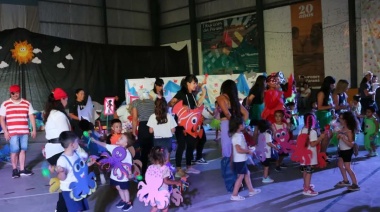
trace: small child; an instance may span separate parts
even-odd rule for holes
[[[316,121],[314,116],[311,112],[304,115],[304,122],[305,124],[300,133],[297,139],[297,146],[295,151],[292,156],[297,155],[302,155],[298,158],[301,166],[300,169],[303,174],[303,179],[304,183],[303,188],[303,195],[310,196],[314,196],[318,195],[318,192],[314,191],[314,185],[310,184],[311,182],[311,177],[314,170],[313,167],[318,164],[317,154],[317,150],[316,146],[321,143],[325,136],[326,132],[321,134],[318,139],[317,133],[314,129]]]
[[[160,170],[160,173],[159,173],[163,180],[163,182],[159,190],[168,190],[169,192],[169,186],[171,185],[175,185],[179,187],[183,185],[182,184],[181,180],[174,180],[174,177],[172,172],[169,167],[165,164],[167,163],[169,158],[169,154],[166,148],[158,147],[160,146],[155,146],[151,151],[149,157],[152,164],[148,168],[147,173],[151,170]],[[153,206],[152,207],[151,212],[155,212],[159,210],[158,209],[157,205]],[[163,212],[167,212],[169,208],[169,204],[163,209],[160,210]],[[168,203],[170,201],[170,197],[169,196],[169,200]]]
[[[298,118],[298,114],[296,110],[296,104],[293,102],[288,102],[286,105],[287,109],[286,112],[289,119],[289,128],[291,135],[293,131],[296,130],[299,124]]]
[[[122,124],[120,120],[118,119],[113,119],[111,122],[111,133],[107,138],[107,144],[110,144],[115,145],[122,135],[121,133],[122,131]]]
[[[366,111],[365,117],[364,120],[364,124],[365,128],[364,129],[364,145],[365,147],[368,151],[367,157],[374,157],[378,155],[376,151],[376,143],[378,139],[377,138],[379,130],[379,124],[377,119],[375,115],[375,109],[373,106],[369,106]]]
[[[87,153],[83,152],[79,152],[79,146],[78,141],[79,139],[75,133],[70,131],[64,131],[59,135],[59,140],[64,150],[63,154],[58,158],[57,165],[55,170],[60,181],[60,188],[62,191],[62,195],[64,199],[68,211],[84,211],[89,210],[89,206],[86,198],[76,201],[71,196],[72,190],[70,187],[71,183],[75,182],[79,183],[75,173],[82,171],[88,171],[86,168],[85,162],[87,159]],[[93,161],[87,164],[91,165],[95,162]],[[89,185],[89,182],[84,182]],[[76,162],[81,161],[78,163]],[[95,185],[96,188],[96,182]]]
[[[252,196],[261,192],[261,189],[254,189],[250,177],[250,172],[247,167],[248,154],[252,154],[251,150],[247,148],[247,144],[245,140],[244,136],[242,132],[245,129],[243,121],[241,118],[232,118],[229,123],[229,134],[232,135],[233,157],[233,165],[235,172],[238,175],[234,185],[233,193],[230,199],[235,201],[244,200],[245,198],[239,195],[238,196],[238,192],[242,183],[244,177],[245,183],[249,189],[248,196]]]
[[[275,114],[275,123],[272,124],[272,132],[274,132],[274,139],[277,145],[283,146],[281,144],[284,142],[289,142],[290,138],[289,130],[289,126],[288,124],[283,122],[285,114],[283,110],[276,110],[274,116]],[[279,156],[277,160],[276,161],[276,166],[275,171],[279,172],[283,170],[280,168],[287,168],[287,166],[286,165],[282,163],[284,158],[288,156],[290,156],[289,155],[285,149],[284,150],[285,146],[280,148],[279,152]]]
[[[111,167],[110,185],[115,186],[119,193],[121,200],[116,205],[117,208],[121,208],[123,211],[127,211],[131,209],[132,205],[130,201],[129,186],[130,188],[129,178],[132,173],[127,173],[123,172],[119,167]],[[128,164],[131,165],[132,163],[132,156],[128,149],[134,141],[134,136],[130,133],[121,134],[119,139],[115,145],[111,144],[108,144],[92,139],[92,142],[104,147],[110,152],[112,153],[112,157],[115,157],[114,152],[116,148],[121,147],[125,149],[125,155],[121,151],[116,157],[122,164],[123,168],[128,171],[132,171],[128,168]],[[124,158],[120,158],[120,154],[122,157]]]
[[[351,112],[355,115],[356,120],[358,123],[357,129],[358,128],[359,130],[357,131],[362,131],[361,127],[362,125],[363,119],[363,115],[361,115],[361,109],[362,107],[360,102],[361,98],[359,94],[353,96],[353,99],[350,104],[350,108]]]
[[[215,103],[215,107],[213,111],[209,111],[211,110],[208,108],[205,109],[213,116],[213,120],[211,121],[210,125],[214,130],[215,128],[215,133],[216,135],[214,141],[217,141],[219,139],[218,134],[219,136],[220,126],[220,122],[221,124],[220,117],[221,109],[218,104],[216,100]]]
[[[176,128],[177,124],[175,121],[173,116],[169,113],[168,112],[168,106],[166,101],[164,97],[160,98],[157,97],[155,101],[155,105],[154,114],[151,115],[148,120],[147,125],[149,128],[149,132],[154,134],[154,146],[161,146],[165,148],[169,151],[169,154],[172,150],[172,139],[173,135],[175,132],[175,126]]]
[[[334,186],[339,187],[344,187],[348,186],[348,190],[352,191],[356,191],[360,190],[357,180],[356,176],[350,165],[352,157],[354,151],[353,149],[355,142],[355,132],[357,128],[354,114],[351,112],[345,112],[340,115],[340,123],[342,127],[337,136],[339,140],[339,152],[338,150],[339,157],[338,162],[338,166],[342,174],[343,180],[339,182]],[[347,172],[352,180],[352,185],[349,183],[347,176]]]
[[[257,127],[259,132],[258,141],[258,145],[264,146],[265,152],[265,160],[261,162],[264,167],[262,183],[271,183],[275,181],[269,177],[269,168],[272,150],[272,148],[277,151],[280,150],[271,142],[273,141],[270,122],[266,120],[259,120],[258,123]]]

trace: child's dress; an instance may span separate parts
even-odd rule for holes
[[[291,159],[296,162],[299,162],[301,166],[309,166],[318,165],[318,161],[317,148],[316,146],[312,147],[309,143],[307,146],[307,141],[315,141],[318,139],[316,131],[312,129],[310,132],[310,135],[308,135],[308,130],[307,128],[303,128],[297,139],[297,144],[295,152],[291,155]]]

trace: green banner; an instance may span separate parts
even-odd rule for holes
[[[251,15],[243,16],[216,21],[204,23],[201,24],[201,34],[203,63],[203,72],[209,74],[226,74],[248,72],[252,71],[259,72],[258,61],[258,46],[259,44],[256,18],[255,13]]]

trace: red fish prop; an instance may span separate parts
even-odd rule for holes
[[[202,114],[204,107],[203,105],[194,109],[191,109],[183,105],[183,101],[181,100],[176,104],[174,105],[173,110],[172,112],[177,115],[178,119],[178,124],[179,126],[183,126],[185,128],[185,132],[195,138],[198,137],[202,137],[203,135],[203,129],[201,129],[202,123],[203,123]]]

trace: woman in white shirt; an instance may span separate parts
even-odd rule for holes
[[[65,111],[65,106],[67,105],[68,97],[66,93],[63,89],[59,88],[55,88],[48,96],[48,100],[45,106],[45,113],[44,120],[46,121],[45,126],[46,140],[47,138],[48,142],[45,146],[44,150],[45,156],[50,165],[55,166],[59,157],[60,157],[64,150],[64,149],[58,139],[60,134],[64,131],[71,131],[71,126],[69,121],[68,116]],[[66,205],[61,192],[59,194],[59,199],[56,207],[56,211],[67,211]]]
[[[150,116],[147,125],[149,128],[149,132],[154,134],[154,146],[159,146],[164,147],[168,150],[169,154],[172,150],[172,138],[175,131],[175,128],[177,125],[172,115],[168,113],[168,106],[166,101],[163,97],[161,98],[157,98],[155,101],[155,113]]]

